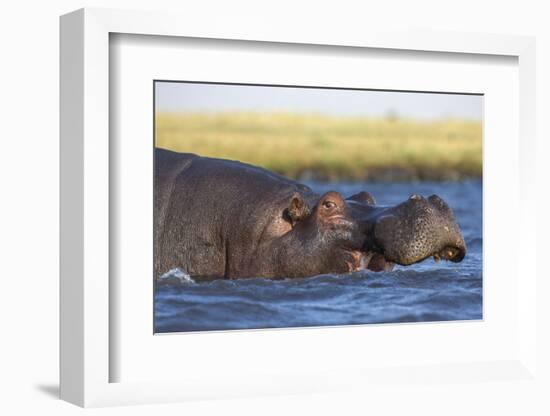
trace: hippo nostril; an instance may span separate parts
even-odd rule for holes
[[[415,194],[411,194],[409,198],[411,200],[421,200],[422,198],[422,196],[418,194],[414,193]]]
[[[428,201],[434,206],[443,212],[450,212],[450,209],[448,205],[439,196],[435,195],[432,195],[428,197]]]

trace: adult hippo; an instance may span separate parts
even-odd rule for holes
[[[409,265],[432,256],[456,262],[463,260],[466,251],[464,241],[452,211],[446,203],[436,195],[425,198],[416,194],[398,205],[389,207],[377,206],[370,193],[362,192],[345,199],[338,193],[332,191],[320,196],[306,186],[264,169],[235,161],[217,159],[155,149],[155,276],[158,277],[174,268],[179,268],[194,277],[211,279],[220,278],[229,279],[251,277],[289,278],[310,276],[327,273],[344,273],[365,269],[376,271],[391,270],[394,264]]]

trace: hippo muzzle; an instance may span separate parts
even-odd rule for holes
[[[441,259],[459,263],[465,256],[466,250],[464,239],[451,209],[442,199],[435,195],[425,198],[417,194],[412,194],[408,200],[394,207],[380,207],[369,216],[367,237],[364,248],[367,267],[372,270],[390,270],[394,263],[406,266],[419,262],[432,256],[436,261]]]

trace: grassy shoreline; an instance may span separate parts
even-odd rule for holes
[[[176,151],[196,153],[205,156],[233,159],[261,166],[289,177],[301,179],[330,180],[381,180],[385,181],[420,180],[458,180],[482,176],[482,124],[478,121],[449,119],[433,121],[410,120],[397,118],[333,117],[315,114],[275,113],[158,113],[156,117],[156,146]]]

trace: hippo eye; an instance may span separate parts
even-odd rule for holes
[[[323,203],[323,207],[327,209],[331,209],[336,207],[336,204],[332,201],[324,201]]]

